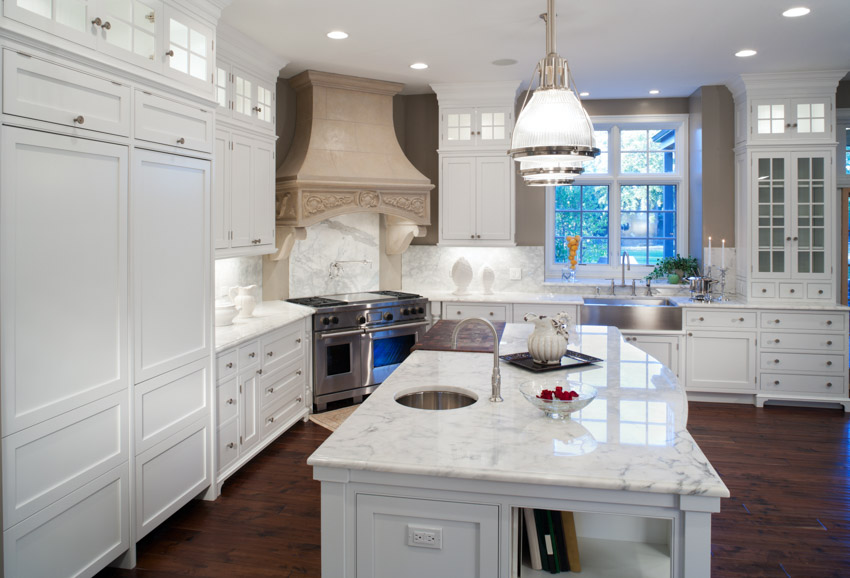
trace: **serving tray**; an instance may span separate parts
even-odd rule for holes
[[[584,366],[599,362],[604,360],[592,356],[573,351],[567,350],[565,356],[561,358],[560,366],[556,364],[548,365],[538,364],[533,361],[530,353],[526,352],[505,355],[501,355],[500,359],[534,372],[543,372],[555,370],[572,368]]]

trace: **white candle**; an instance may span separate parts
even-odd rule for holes
[[[707,266],[710,267],[711,265],[711,251],[712,245],[711,240],[711,236],[709,236],[708,239],[708,247]]]
[[[721,254],[721,269],[725,269],[725,239],[722,239]]]

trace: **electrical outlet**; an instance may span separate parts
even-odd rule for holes
[[[509,276],[510,280],[520,280],[522,277],[522,272],[521,268],[510,268],[509,272]]]
[[[408,539],[407,543],[410,546],[439,549],[442,549],[442,528],[416,526],[408,525],[407,528]]]

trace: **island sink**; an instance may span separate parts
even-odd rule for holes
[[[476,402],[478,398],[473,392],[464,393],[462,391],[450,390],[443,388],[437,389],[429,389],[406,393],[403,392],[395,398],[395,401],[400,404],[411,408],[429,410],[446,410],[457,409],[469,406]]]

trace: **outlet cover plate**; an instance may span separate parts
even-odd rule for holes
[[[436,527],[427,527],[423,526],[407,525],[407,543],[409,546],[418,547],[438,549],[442,549],[442,528]]]
[[[510,268],[509,273],[509,279],[512,280],[520,280],[522,276],[522,272],[521,268]]]

